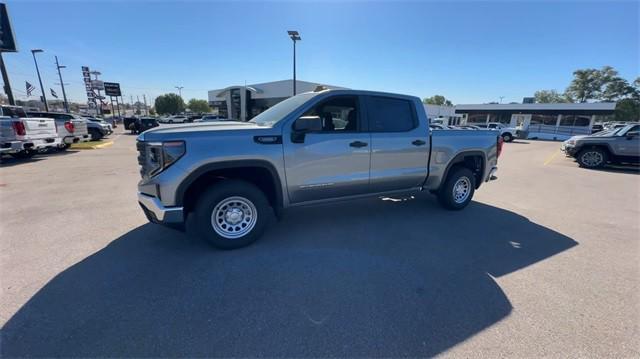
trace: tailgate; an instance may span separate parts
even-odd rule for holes
[[[26,135],[21,137],[24,139],[36,139],[57,138],[57,133],[54,119],[48,118],[19,118],[24,123]]]

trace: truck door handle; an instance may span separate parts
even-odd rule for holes
[[[365,147],[368,145],[366,142],[358,141],[354,141],[349,144],[349,146],[358,148]]]
[[[422,140],[415,140],[411,143],[416,146],[421,146],[426,144],[426,142]]]

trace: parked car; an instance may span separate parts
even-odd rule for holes
[[[500,135],[502,136],[504,142],[509,142],[513,141],[517,132],[517,128],[509,127],[501,123],[495,122],[488,122],[490,123],[477,125],[481,128],[483,128],[500,131]]]
[[[158,122],[157,122],[156,118],[152,117],[141,117],[136,121],[135,126],[135,130],[137,134],[139,134],[145,131],[155,127],[159,126]]]
[[[228,119],[218,115],[203,115],[200,120],[196,120],[195,122],[211,122],[228,121]]]
[[[161,118],[158,122],[171,124],[176,123],[181,123],[188,122],[189,120],[187,116],[181,115],[174,115],[169,117]]]
[[[0,105],[0,154],[8,154],[17,158],[30,158],[38,152],[52,148],[56,148],[60,145],[61,141],[56,130],[55,122],[53,119],[28,117],[23,108],[16,106],[12,106]]]
[[[631,123],[623,127],[613,128],[591,135],[575,136],[563,142],[561,148],[567,155],[575,158],[581,167],[592,168],[600,168],[609,163],[636,163],[640,162],[640,124],[636,123]]]
[[[138,201],[150,222],[179,226],[183,225],[187,214],[191,213],[198,233],[215,246],[228,249],[245,246],[259,238],[269,219],[272,209],[279,217],[284,208],[371,196],[428,191],[436,195],[443,207],[454,211],[466,207],[481,184],[496,178],[497,160],[502,148],[502,138],[494,131],[429,131],[429,122],[420,99],[412,96],[353,90],[325,90],[300,94],[279,103],[245,123],[235,122],[184,125],[172,128],[162,127],[146,131],[138,137],[137,147],[142,179],[138,185]]]
[[[63,150],[68,148],[71,144],[81,142],[86,142],[91,140],[88,130],[87,121],[81,117],[76,115],[65,113],[33,111],[35,112],[26,112],[30,117],[47,118],[51,118],[55,120],[56,127],[58,135],[61,139],[61,143],[59,148]]]
[[[594,134],[603,130],[604,130],[604,126],[601,124],[595,124],[592,126],[591,133]]]
[[[109,123],[104,120],[93,117],[84,117],[87,121],[87,125],[89,134],[91,135],[91,139],[95,141],[100,140],[105,137],[113,133],[112,127]]]

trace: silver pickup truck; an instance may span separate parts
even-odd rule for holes
[[[142,180],[138,184],[138,200],[148,219],[153,222],[171,225],[183,225],[188,214],[193,215],[197,232],[216,247],[228,249],[248,245],[261,236],[272,210],[279,218],[284,208],[362,197],[428,191],[436,195],[444,208],[456,210],[464,208],[471,200],[475,191],[482,183],[496,178],[497,160],[502,148],[502,139],[496,131],[430,131],[427,117],[420,99],[411,96],[354,90],[324,90],[300,94],[283,101],[247,122],[214,122],[155,128],[140,134],[137,143]]]

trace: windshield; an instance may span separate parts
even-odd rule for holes
[[[263,112],[249,121],[258,125],[271,127],[281,120],[288,114],[318,94],[311,92],[309,93],[300,94],[280,102],[274,106]]]

